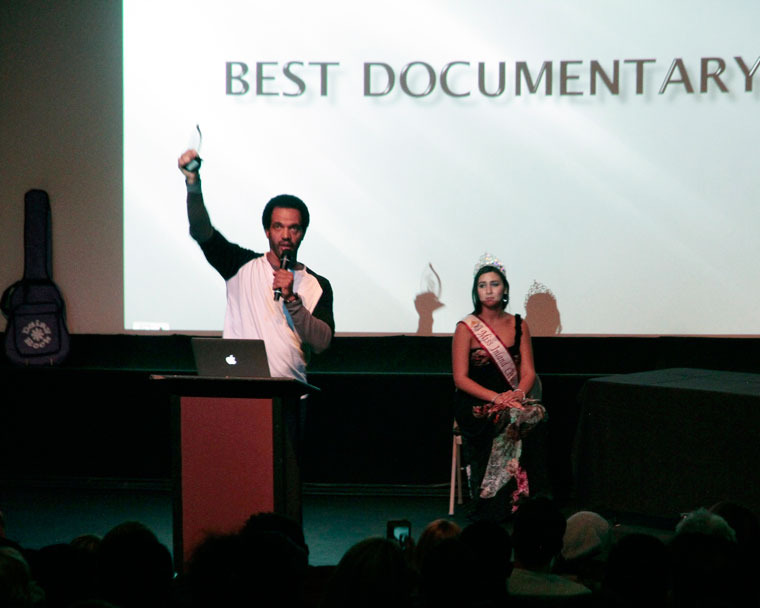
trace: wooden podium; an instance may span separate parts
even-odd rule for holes
[[[179,375],[152,375],[150,379],[171,396],[172,412],[173,543],[175,563],[179,572],[195,547],[208,533],[224,533],[238,531],[249,516],[257,512],[278,512],[301,522],[300,475],[289,431],[299,433],[300,397],[319,389],[290,378],[227,378]]]

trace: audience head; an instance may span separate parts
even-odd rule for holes
[[[412,574],[403,552],[397,543],[383,537],[372,537],[357,543],[348,550],[338,564],[328,584],[321,608],[354,608],[358,606],[369,608],[404,607],[410,604],[413,580]]]
[[[442,540],[431,548],[422,565],[421,574],[421,588],[426,606],[441,608],[463,608],[473,605],[480,605],[492,595],[493,581],[486,580],[485,573],[478,570],[479,562],[475,551],[471,545],[464,542],[461,536],[454,536]],[[505,581],[500,588],[505,589]]]
[[[676,526],[675,531],[676,535],[687,533],[692,533],[708,535],[724,539],[731,542],[736,542],[736,536],[735,532],[728,524],[724,518],[703,508],[700,508],[686,514]]]
[[[37,551],[29,559],[33,577],[45,592],[47,608],[61,608],[68,607],[73,602],[97,597],[97,559],[96,554],[74,546],[68,543],[62,543],[45,546]]]
[[[697,606],[745,606],[748,597],[755,593],[753,578],[748,576],[740,555],[737,543],[711,531],[703,532],[686,531],[682,530],[674,536],[669,545],[673,578],[673,608]]]
[[[602,591],[605,606],[620,608],[638,608],[644,606],[655,608],[661,608],[666,605],[670,582],[670,567],[667,548],[663,541],[651,535],[639,533],[632,533],[623,537],[612,546],[608,557],[606,570],[602,584]]]
[[[473,552],[476,569],[483,586],[490,589],[489,597],[497,602],[507,594],[507,581],[513,569],[512,554],[512,543],[509,533],[499,524],[486,521],[480,521],[467,525],[460,535],[461,542]]]
[[[730,501],[721,501],[710,508],[711,512],[722,517],[735,532],[737,542],[743,554],[748,558],[756,562],[760,559],[760,520],[755,512],[740,504]]]
[[[298,547],[302,549],[308,557],[309,549],[306,543],[302,526],[295,520],[284,515],[272,512],[260,512],[250,516],[242,528],[241,533],[244,537],[263,532],[277,532],[282,534]]]
[[[30,567],[21,553],[17,549],[3,545],[0,549],[0,605],[4,608],[26,608],[36,605],[44,598],[44,594],[32,578]]]
[[[219,606],[250,606],[273,607],[298,605],[302,602],[303,582],[307,566],[306,552],[280,532],[250,530],[245,534],[210,535],[194,550],[188,563],[186,581],[193,608],[215,608]]]
[[[563,538],[566,528],[566,519],[550,499],[543,497],[537,497],[528,500],[520,505],[514,517],[513,524],[512,542],[514,549],[516,566],[529,570],[544,570],[550,568],[553,561],[559,554],[562,548]]]
[[[101,540],[100,536],[93,534],[83,534],[71,540],[70,544],[74,547],[89,553],[96,553],[99,547]]]
[[[190,605],[194,607],[202,607],[218,605],[223,606],[227,605],[232,606],[242,605],[253,600],[249,597],[252,593],[245,576],[243,576],[245,555],[243,542],[240,536],[233,534],[227,535],[208,535],[193,550],[185,566],[185,580],[191,600]]]
[[[3,513],[0,510],[0,547],[10,547],[16,549],[20,554],[23,550],[20,544],[8,538],[6,534],[6,525]]]
[[[169,594],[173,577],[173,567],[170,553],[149,528],[140,522],[124,522],[114,528],[105,535],[100,543],[98,551],[98,566],[99,582],[102,598],[123,608],[165,605]]]
[[[423,530],[418,538],[415,550],[415,562],[418,569],[421,568],[422,564],[432,549],[445,539],[458,536],[461,532],[460,526],[454,522],[447,519],[436,519],[428,524]]]
[[[751,556],[738,545],[736,531],[714,510],[700,508],[685,515],[676,527],[675,534],[669,545],[673,572],[673,606],[677,608],[699,604],[709,606],[734,606],[757,605],[760,598],[754,582],[755,570]]]
[[[610,548],[612,536],[610,523],[599,514],[589,511],[581,511],[572,515],[567,519],[561,554],[564,560],[568,561],[598,557],[605,558]]]

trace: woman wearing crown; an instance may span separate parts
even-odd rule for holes
[[[493,256],[485,253],[476,266],[472,290],[473,312],[457,324],[452,344],[452,366],[456,390],[454,414],[463,438],[462,460],[467,469],[470,494],[473,499],[472,518],[500,521],[508,518],[521,499],[533,493],[524,462],[524,437],[546,418],[546,412],[540,402],[540,382],[535,372],[529,328],[519,315],[512,315],[505,311],[509,298],[509,286],[503,265]]]

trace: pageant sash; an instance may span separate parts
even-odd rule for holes
[[[476,316],[471,314],[462,321],[478,342],[487,352],[510,386],[514,389],[517,387],[519,380],[518,371],[506,347],[503,343],[488,325]]]

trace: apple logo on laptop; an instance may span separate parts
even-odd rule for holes
[[[229,354],[225,359],[226,363],[229,365],[236,365],[237,361],[234,355],[235,354]]]

